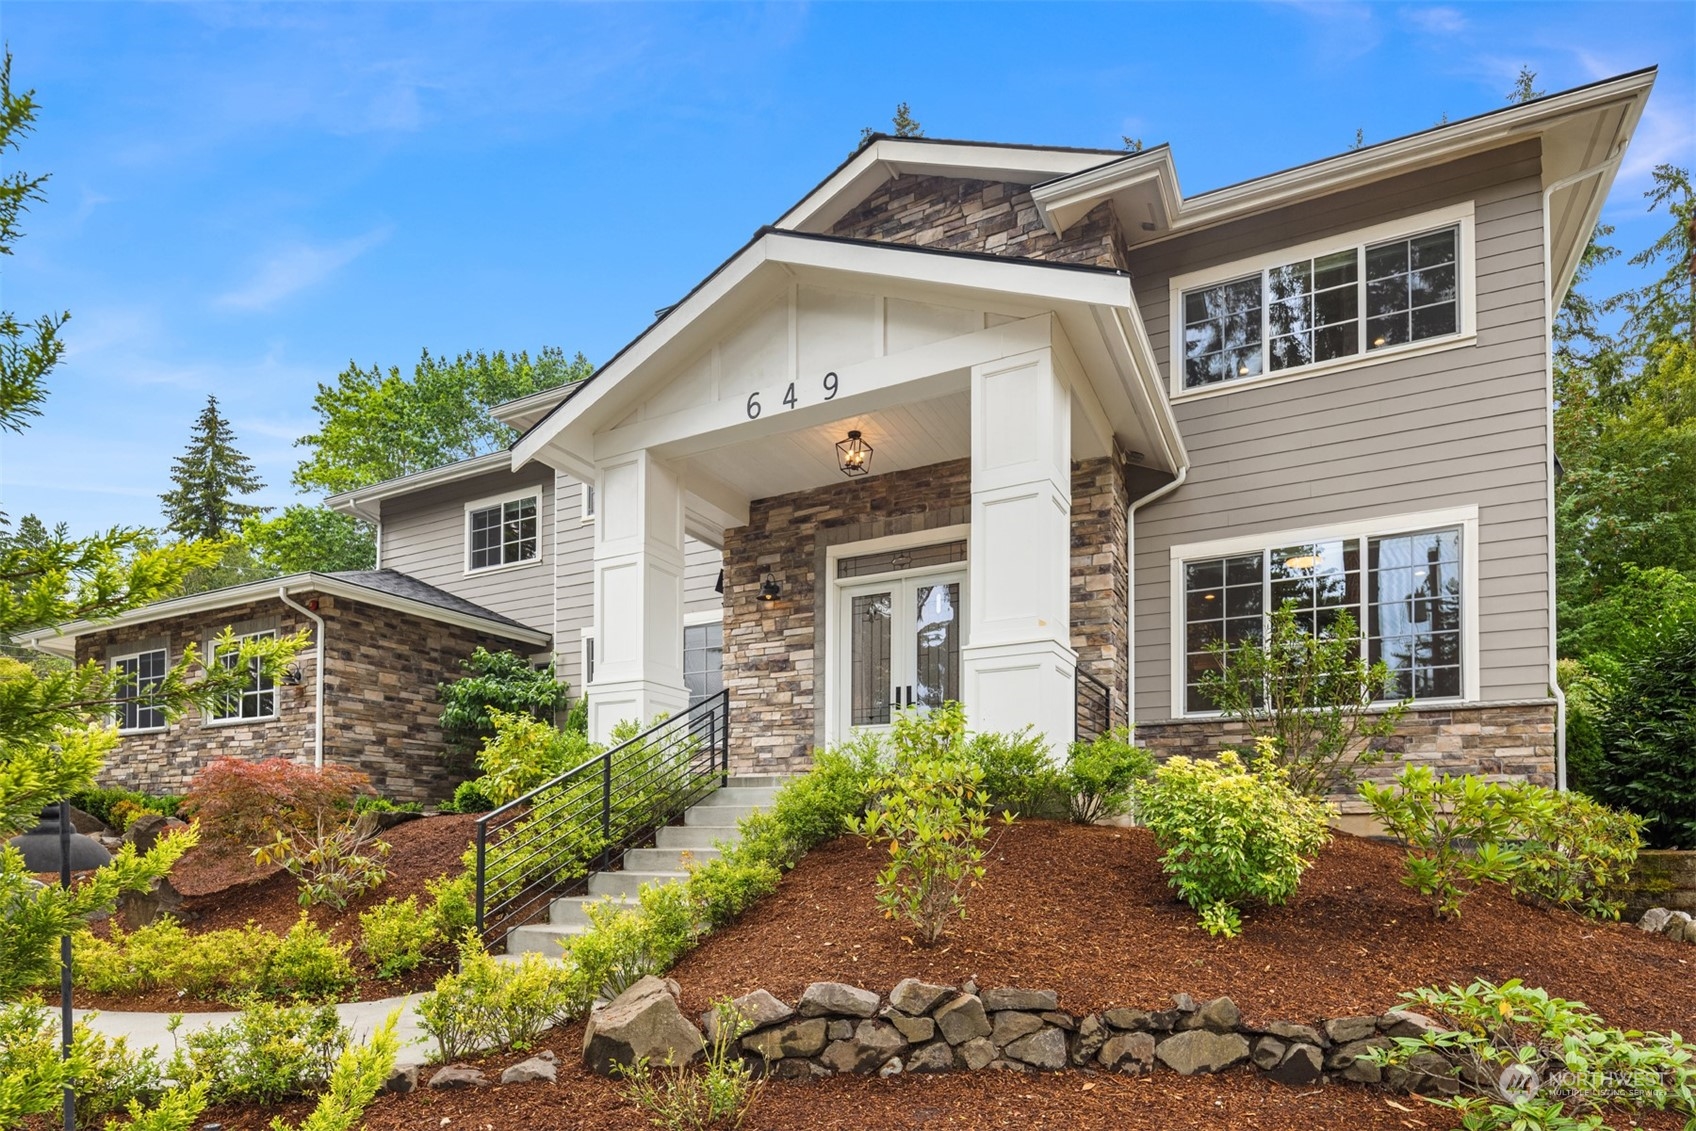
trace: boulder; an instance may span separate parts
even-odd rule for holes
[[[802,1018],[834,1015],[861,1018],[872,1018],[878,1011],[879,999],[876,993],[839,983],[819,982],[809,985],[802,995],[797,1011]]]
[[[1082,1066],[1091,1062],[1109,1037],[1110,1031],[1097,1014],[1090,1014],[1083,1018],[1078,1026],[1072,1047],[1071,1057],[1073,1065]]]
[[[593,1072],[609,1076],[615,1066],[631,1067],[643,1058],[654,1066],[686,1066],[702,1056],[706,1047],[701,1033],[684,1015],[668,983],[650,975],[644,977],[612,1001],[592,1011],[585,1029],[583,1052],[585,1065]]]
[[[160,838],[170,832],[187,829],[188,825],[184,822],[155,813],[144,813],[137,816],[126,829],[122,837],[122,842],[135,845],[137,853],[146,853],[154,847]]]
[[[882,1016],[890,1023],[911,1043],[916,1045],[925,1043],[934,1039],[936,1032],[935,1022],[930,1017],[916,1017],[894,1010],[889,1010]]]
[[[1391,1043],[1387,1038],[1373,1037],[1343,1043],[1333,1048],[1324,1058],[1324,1066],[1327,1070],[1339,1073],[1343,1079],[1359,1083],[1376,1084],[1382,1081],[1383,1072],[1377,1064],[1359,1058],[1369,1049],[1390,1047]]]
[[[114,831],[98,818],[74,806],[70,806],[69,811],[73,829],[78,833],[90,836],[101,837],[114,835]]]
[[[1318,1083],[1322,1076],[1322,1052],[1316,1044],[1299,1043],[1291,1045],[1278,1065],[1266,1071],[1267,1077],[1277,1083],[1292,1087],[1306,1086]]]
[[[1222,1034],[1203,1029],[1198,1029],[1178,1033],[1160,1042],[1155,1051],[1157,1059],[1182,1075],[1218,1072],[1248,1058],[1250,1052],[1247,1040],[1237,1033]]]
[[[1156,1014],[1141,1009],[1118,1008],[1105,1011],[1102,1015],[1103,1022],[1111,1028],[1123,1031],[1149,1031],[1155,1028]]]
[[[945,998],[956,992],[953,987],[927,983],[911,977],[898,983],[888,997],[893,1008],[911,1016],[923,1016]]]
[[[1324,1031],[1327,1037],[1332,1043],[1340,1045],[1372,1037],[1378,1030],[1378,1019],[1376,1015],[1339,1018],[1326,1021],[1324,1025]]]
[[[1011,1010],[1038,1012],[1058,1009],[1058,999],[1056,991],[1010,988],[989,989],[982,993],[981,998],[984,1009],[991,1012]]]
[[[1067,1067],[1067,1046],[1064,1032],[1058,1028],[1046,1027],[1039,1031],[1012,1041],[1003,1050],[1006,1057],[1041,1070],[1057,1071]]]
[[[1099,1051],[1098,1060],[1105,1069],[1133,1073],[1140,1073],[1151,1069],[1155,1058],[1156,1046],[1155,1038],[1147,1032],[1129,1032],[1114,1034],[1106,1040]]]
[[[153,923],[163,913],[184,922],[194,916],[184,916],[182,909],[183,899],[166,876],[154,881],[145,892],[127,891],[119,896],[115,910],[118,921],[127,930],[135,930]]]
[[[490,1082],[480,1070],[465,1064],[449,1064],[436,1071],[430,1079],[428,1086],[433,1089],[452,1090],[488,1087]]]
[[[1696,942],[1696,920],[1687,912],[1680,910],[1671,912],[1668,922],[1660,931],[1664,936],[1675,941]]]
[[[958,1046],[972,1039],[989,1037],[992,1028],[980,999],[970,994],[960,993],[937,1008],[933,1015],[936,1023],[946,1040],[952,1045]]]
[[[1671,916],[1671,911],[1664,907],[1654,907],[1645,912],[1638,921],[1639,929],[1649,933],[1659,933],[1663,930]]]
[[[769,1027],[788,1020],[794,1015],[794,1010],[762,988],[732,1000],[731,1005],[744,1020],[746,1033]],[[719,1021],[717,1008],[707,1010],[702,1017],[702,1027],[709,1042],[717,1044]]]
[[[1019,1039],[1041,1031],[1044,1027],[1043,1021],[1034,1014],[1008,1010],[993,1014],[991,1040],[998,1050]]]
[[[553,1083],[556,1079],[556,1057],[552,1051],[544,1050],[542,1053],[511,1066],[504,1070],[500,1078],[500,1084],[539,1082]]]
[[[907,1071],[913,1073],[927,1073],[947,1071],[954,1066],[954,1052],[945,1041],[936,1040],[919,1047],[909,1056],[906,1067]]]
[[[1379,1021],[1379,1029],[1385,1036],[1416,1038],[1441,1030],[1442,1026],[1428,1016],[1407,1010],[1393,1010],[1381,1017]]]
[[[1257,1031],[1276,1037],[1287,1042],[1300,1042],[1322,1046],[1328,1043],[1319,1031],[1309,1026],[1281,1021],[1275,1021],[1261,1027]]]
[[[1453,1067],[1443,1055],[1435,1051],[1427,1051],[1416,1054],[1403,1063],[1387,1067],[1383,1072],[1384,1082],[1393,1091],[1409,1091],[1427,1095],[1459,1095],[1460,1081],[1453,1071]]]
[[[827,1041],[827,1022],[821,1018],[792,1020],[779,1026],[759,1031],[744,1037],[741,1043],[743,1050],[768,1062],[788,1058],[803,1058],[816,1055],[825,1048]]]
[[[854,1026],[853,1021],[842,1019],[834,1019],[827,1022],[827,1034],[830,1040],[846,1040],[852,1037]]]
[[[879,1020],[863,1020],[854,1030],[850,1038],[832,1041],[826,1048],[820,1059],[825,1066],[838,1073],[867,1073],[878,1070],[891,1059],[905,1053],[909,1044],[890,1023]]]
[[[796,1058],[778,1061],[770,1067],[773,1077],[786,1080],[809,1079],[830,1075],[828,1070],[805,1059]]]
[[[1186,993],[1179,993],[1172,996],[1172,1000],[1177,1011],[1184,1013],[1194,1012],[1198,1007],[1192,996]]]
[[[390,1072],[381,1090],[386,1093],[405,1094],[415,1090],[418,1082],[419,1068],[415,1065],[396,1065]]]
[[[988,1038],[984,1036],[970,1039],[959,1044],[955,1049],[955,1062],[960,1068],[975,1071],[985,1068],[995,1059],[996,1050]]]
[[[1262,1036],[1253,1043],[1251,1057],[1255,1065],[1263,1071],[1269,1071],[1281,1063],[1289,1047],[1284,1041],[1272,1036]]]
[[[903,1061],[898,1057],[893,1057],[878,1070],[878,1075],[883,1078],[888,1078],[899,1075],[904,1071]]]
[[[1059,1028],[1067,1032],[1073,1032],[1077,1030],[1078,1018],[1068,1012],[1057,1010],[1050,1010],[1040,1013],[1041,1019],[1046,1023]]]
[[[1177,1028],[1181,1030],[1205,1029],[1221,1033],[1235,1032],[1242,1021],[1240,1010],[1228,996],[1208,1000],[1178,1020]]]

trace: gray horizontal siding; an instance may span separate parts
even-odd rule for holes
[[[1550,631],[1547,414],[1539,152],[1534,142],[1437,167],[1371,189],[1352,192],[1133,251],[1130,262],[1138,302],[1164,377],[1168,370],[1170,278],[1467,200],[1475,201],[1477,341],[1473,345],[1174,404],[1193,466],[1184,487],[1138,512],[1136,528],[1135,645],[1138,720],[1151,723],[1171,717],[1172,604],[1169,551],[1173,545],[1466,505],[1479,507],[1480,683],[1485,702],[1546,698]]]

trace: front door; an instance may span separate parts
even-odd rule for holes
[[[960,652],[963,639],[965,573],[957,571],[916,573],[841,586],[838,597],[837,632],[841,658],[836,699],[839,737],[859,729],[888,727],[896,711],[908,708],[928,709],[960,698]]]

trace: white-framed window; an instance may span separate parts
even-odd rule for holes
[[[596,490],[593,484],[584,481],[582,488],[581,521],[587,522],[593,521],[596,517]]]
[[[1177,397],[1314,373],[1465,341],[1473,332],[1472,205],[1468,204],[1172,279],[1172,394]]]
[[[1367,659],[1386,664],[1393,676],[1387,700],[1474,700],[1478,697],[1477,642],[1477,508],[1467,507],[1323,528],[1273,533],[1172,548],[1172,586],[1180,616],[1175,619],[1173,645],[1173,714],[1212,714],[1215,708],[1200,691],[1202,676],[1218,667],[1215,647],[1221,640],[1232,647],[1263,638],[1268,613],[1290,602],[1299,622],[1308,631],[1325,631],[1346,611],[1358,625]]]
[[[249,662],[248,682],[240,692],[232,692],[212,708],[207,723],[211,725],[270,720],[277,718],[276,688],[273,679],[264,672],[262,664],[256,659]],[[275,630],[261,630],[236,637],[237,646],[260,640],[275,639]],[[234,670],[239,662],[239,650],[217,655],[216,661],[227,671]],[[215,646],[209,646],[207,654],[212,654]]]
[[[466,507],[467,541],[467,571],[472,572],[532,562],[540,559],[539,524],[539,494],[531,494],[470,504]]]
[[[120,732],[138,732],[163,729],[167,723],[162,707],[146,705],[153,688],[163,681],[169,666],[167,650],[160,648],[110,658],[111,669],[121,677],[114,694],[114,715]]]
[[[722,617],[717,617],[712,620],[697,624],[686,623],[684,627],[683,673],[691,707],[723,691],[722,657],[723,643]]]
[[[581,629],[581,666],[583,687],[582,692],[586,693],[589,684],[593,682],[596,662],[595,631],[591,628]]]

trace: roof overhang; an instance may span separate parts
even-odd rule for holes
[[[355,584],[322,573],[300,573],[159,601],[109,619],[75,621],[24,635],[21,642],[36,650],[74,658],[76,639],[83,635],[173,617],[190,616],[289,594],[313,592],[380,607],[540,647],[550,643],[550,634],[502,620],[481,617]]]
[[[1593,168],[1598,174],[1563,186],[1564,198],[1552,202],[1551,237],[1557,300],[1571,279],[1623,153],[1642,114],[1656,71],[1648,68],[1187,198],[1183,197],[1169,150],[1139,153],[1034,186],[1030,191],[1047,228],[1059,234],[1102,201],[1112,200],[1127,242],[1134,247],[1399,176],[1412,171],[1535,138],[1542,142],[1544,187],[1548,188]]]
[[[1184,458],[1177,425],[1163,392],[1151,348],[1137,312],[1128,275],[1112,270],[926,249],[766,229],[693,290],[688,296],[611,360],[514,445],[510,458],[515,469],[539,459],[579,477],[592,476],[595,432],[618,423],[654,387],[746,314],[791,282],[811,282],[853,289],[899,288],[905,293],[1005,310],[1016,316],[1053,315],[1091,378],[1109,426],[1116,435],[1140,437],[1132,446],[1144,452],[1148,466],[1174,472]]]
[[[576,382],[572,382],[547,389],[519,398],[493,406],[489,411],[495,419],[521,433],[530,429],[567,396]]]
[[[439,467],[380,482],[371,486],[330,496],[325,501],[326,507],[372,522],[380,521],[380,505],[385,500],[433,487],[459,482],[492,472],[513,470],[507,452],[502,450]]]

